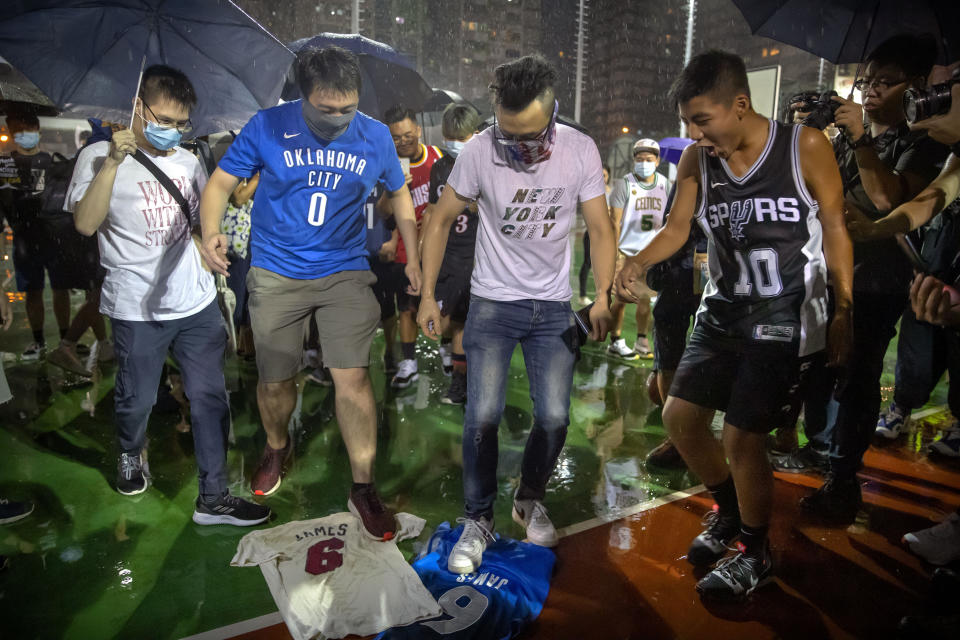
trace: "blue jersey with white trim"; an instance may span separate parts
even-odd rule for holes
[[[825,348],[827,315],[826,266],[822,248],[822,231],[818,216],[819,206],[806,189],[798,153],[798,139],[803,127],[787,125],[770,120],[766,145],[753,166],[741,178],[734,175],[723,158],[708,156],[702,149],[699,156],[701,196],[696,218],[708,239],[708,262],[711,278],[705,290],[697,321],[714,335],[759,343],[792,345],[802,358]]]
[[[300,100],[258,112],[245,126],[219,163],[220,169],[234,176],[247,177],[260,171],[260,179],[251,214],[251,264],[290,278],[314,279],[342,271],[367,269],[365,201],[376,183],[382,183],[390,192],[404,187],[405,180],[388,127],[358,111],[344,134],[331,142],[314,136],[303,118]]]
[[[444,612],[443,616],[388,630],[377,636],[377,640],[429,639],[444,640],[506,640],[517,636],[539,615],[548,594],[555,556],[551,549],[500,537],[485,550],[479,573],[460,575],[452,573],[447,569],[448,555],[462,533],[463,526],[452,529],[446,521],[440,525],[430,539],[422,556],[412,564],[425,586],[436,599]]]

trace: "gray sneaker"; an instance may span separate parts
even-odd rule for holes
[[[71,372],[86,377],[91,377],[92,373],[85,365],[73,349],[61,343],[56,349],[48,353],[45,360],[49,363]]]
[[[457,522],[463,522],[464,528],[459,539],[451,551],[448,558],[448,568],[452,573],[463,574],[474,573],[482,563],[482,556],[488,544],[494,540],[493,533],[494,521],[481,517],[477,519],[469,518],[458,518]]]
[[[514,499],[512,515],[513,520],[525,528],[527,537],[530,543],[546,547],[553,547],[557,545],[558,539],[556,529],[547,515],[547,511],[539,500],[522,500]]]

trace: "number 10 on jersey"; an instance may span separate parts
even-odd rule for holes
[[[315,192],[310,199],[308,217],[308,223],[313,226],[319,226],[323,225],[325,218],[325,213],[327,202],[327,195],[322,192]]]

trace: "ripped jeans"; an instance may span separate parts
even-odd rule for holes
[[[569,407],[574,365],[577,357],[577,330],[569,302],[527,300],[503,302],[472,296],[465,331],[464,344],[467,360],[467,395],[463,439],[463,477],[466,515],[491,518],[497,490],[498,429],[505,406],[505,394],[511,358],[517,344],[521,345],[533,404],[533,423],[525,448],[522,461],[520,498],[543,500],[547,484],[565,441],[569,419]]]

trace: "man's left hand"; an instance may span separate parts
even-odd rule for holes
[[[911,285],[910,294],[911,307],[919,321],[941,326],[955,326],[960,325],[960,292],[944,283],[935,277],[923,274],[918,274]]]
[[[419,295],[422,284],[422,274],[419,265],[408,261],[404,270],[406,276],[410,283],[406,291],[410,295],[415,296]]]
[[[852,312],[852,307],[844,307],[836,310],[828,328],[827,345],[827,352],[828,358],[827,367],[842,367],[846,365],[849,359],[852,348],[853,333]]]
[[[861,138],[865,132],[863,121],[864,116],[862,105],[850,100],[845,99],[835,95],[832,100],[841,104],[835,112],[835,124],[844,129],[847,137],[851,142],[855,142]]]

